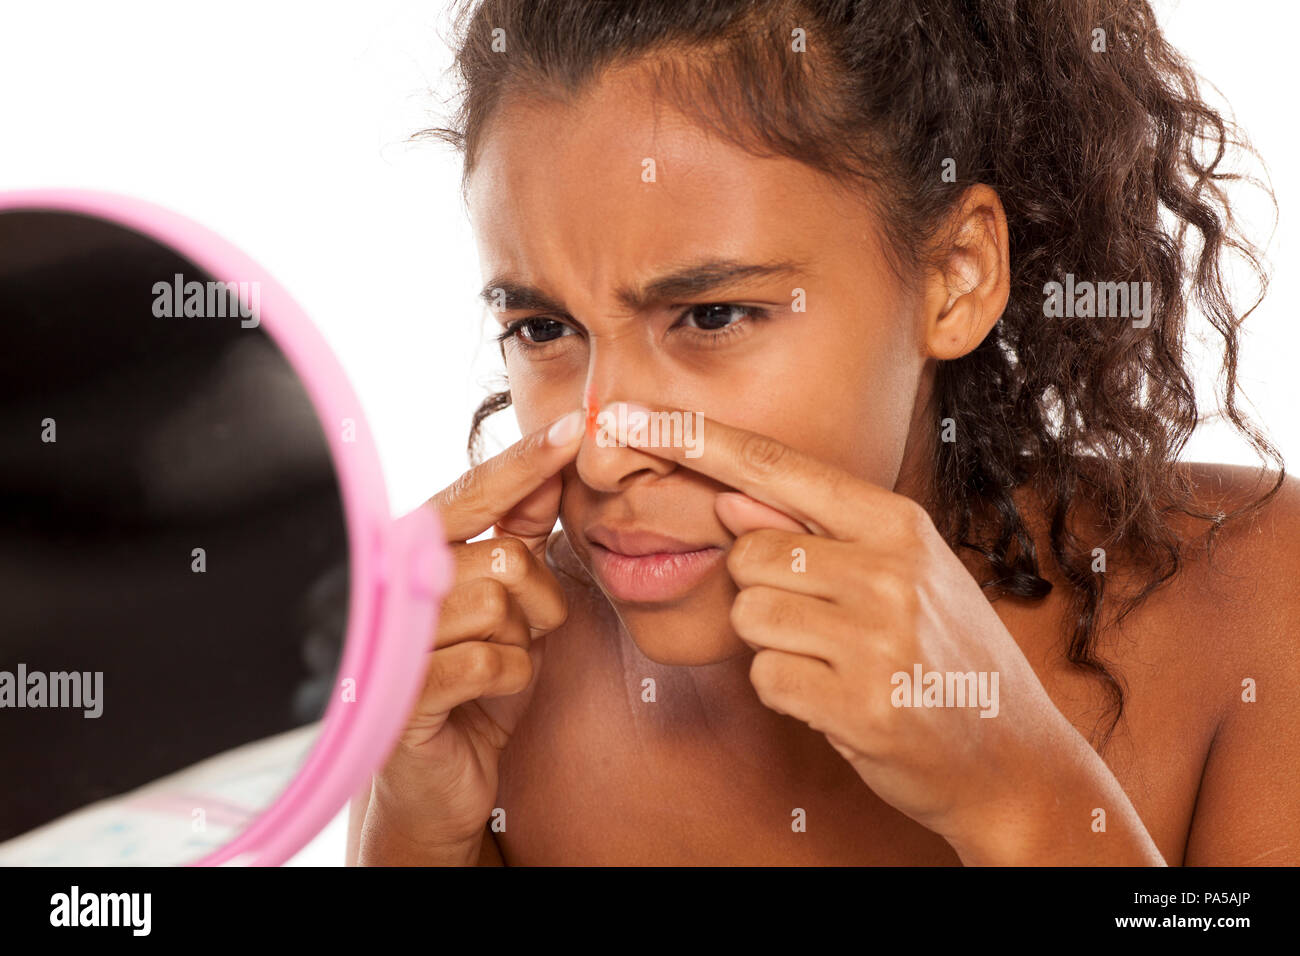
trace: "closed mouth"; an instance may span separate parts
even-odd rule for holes
[[[662,603],[676,599],[688,592],[715,568],[725,553],[725,549],[717,545],[687,542],[656,532],[644,530],[621,530],[596,525],[585,533],[591,549],[593,571],[604,590],[614,600],[627,603]]]

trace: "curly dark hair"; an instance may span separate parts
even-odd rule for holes
[[[1137,556],[1138,582],[1117,604],[1117,622],[1180,571],[1189,537],[1174,524],[1180,515],[1205,524],[1207,550],[1224,523],[1261,507],[1285,481],[1282,457],[1238,406],[1239,325],[1261,301],[1268,281],[1259,250],[1237,228],[1224,186],[1245,176],[1225,165],[1230,153],[1256,156],[1235,124],[1203,99],[1194,70],[1164,38],[1145,0],[521,0],[462,0],[454,22],[456,110],[442,125],[415,134],[452,143],[463,152],[468,180],[488,118],[505,95],[516,90],[569,98],[609,67],[638,62],[652,71],[657,91],[712,132],[756,154],[788,157],[856,185],[886,227],[891,265],[908,282],[941,244],[941,226],[968,186],[983,182],[997,191],[1008,218],[1012,270],[1009,303],[992,332],[970,354],[938,365],[932,410],[937,424],[951,418],[959,441],[937,442],[927,505],[951,546],[976,552],[988,566],[987,592],[1037,599],[1051,591],[1015,491],[1028,484],[1040,489],[1052,556],[1072,592],[1067,659],[1102,681],[1113,713],[1100,746],[1107,744],[1124,710],[1124,687],[1097,652],[1107,577],[1091,570],[1095,546]],[[1222,414],[1277,471],[1268,491],[1264,466],[1251,496],[1229,513],[1202,511],[1177,458],[1201,418],[1186,349],[1188,305],[1193,302],[1221,339]],[[1114,319],[1045,317],[1045,288],[1070,274],[1106,282],[1150,282],[1149,326]],[[1230,255],[1240,256],[1259,282],[1259,297],[1242,312],[1229,299],[1222,272]],[[1102,540],[1082,540],[1069,525],[1082,501],[1093,504],[1104,528]],[[509,391],[491,395],[475,413],[468,450],[477,461],[483,419],[510,404]]]

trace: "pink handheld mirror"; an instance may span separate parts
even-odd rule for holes
[[[0,865],[281,864],[320,831],[387,756],[420,690],[439,603],[450,582],[450,556],[431,507],[392,519],[378,457],[359,403],[337,360],[308,318],[263,268],[214,233],[163,208],[120,196],[82,191],[30,191],[0,194],[0,539]]]

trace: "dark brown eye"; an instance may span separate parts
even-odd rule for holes
[[[713,331],[725,328],[747,315],[749,311],[742,307],[728,304],[707,304],[690,307],[683,315],[683,322],[689,327],[693,327],[708,331]]]
[[[520,321],[513,326],[511,331],[530,344],[539,344],[555,340],[565,335],[569,328],[565,324],[553,319],[545,318],[528,318]]]

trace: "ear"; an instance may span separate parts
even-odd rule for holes
[[[1005,213],[996,192],[986,185],[978,184],[968,188],[942,231],[943,247],[939,249],[938,265],[926,282],[924,297],[926,322],[924,337],[927,355],[935,359],[950,360],[966,355],[982,342],[1004,311],[1009,297],[1009,245]]]

